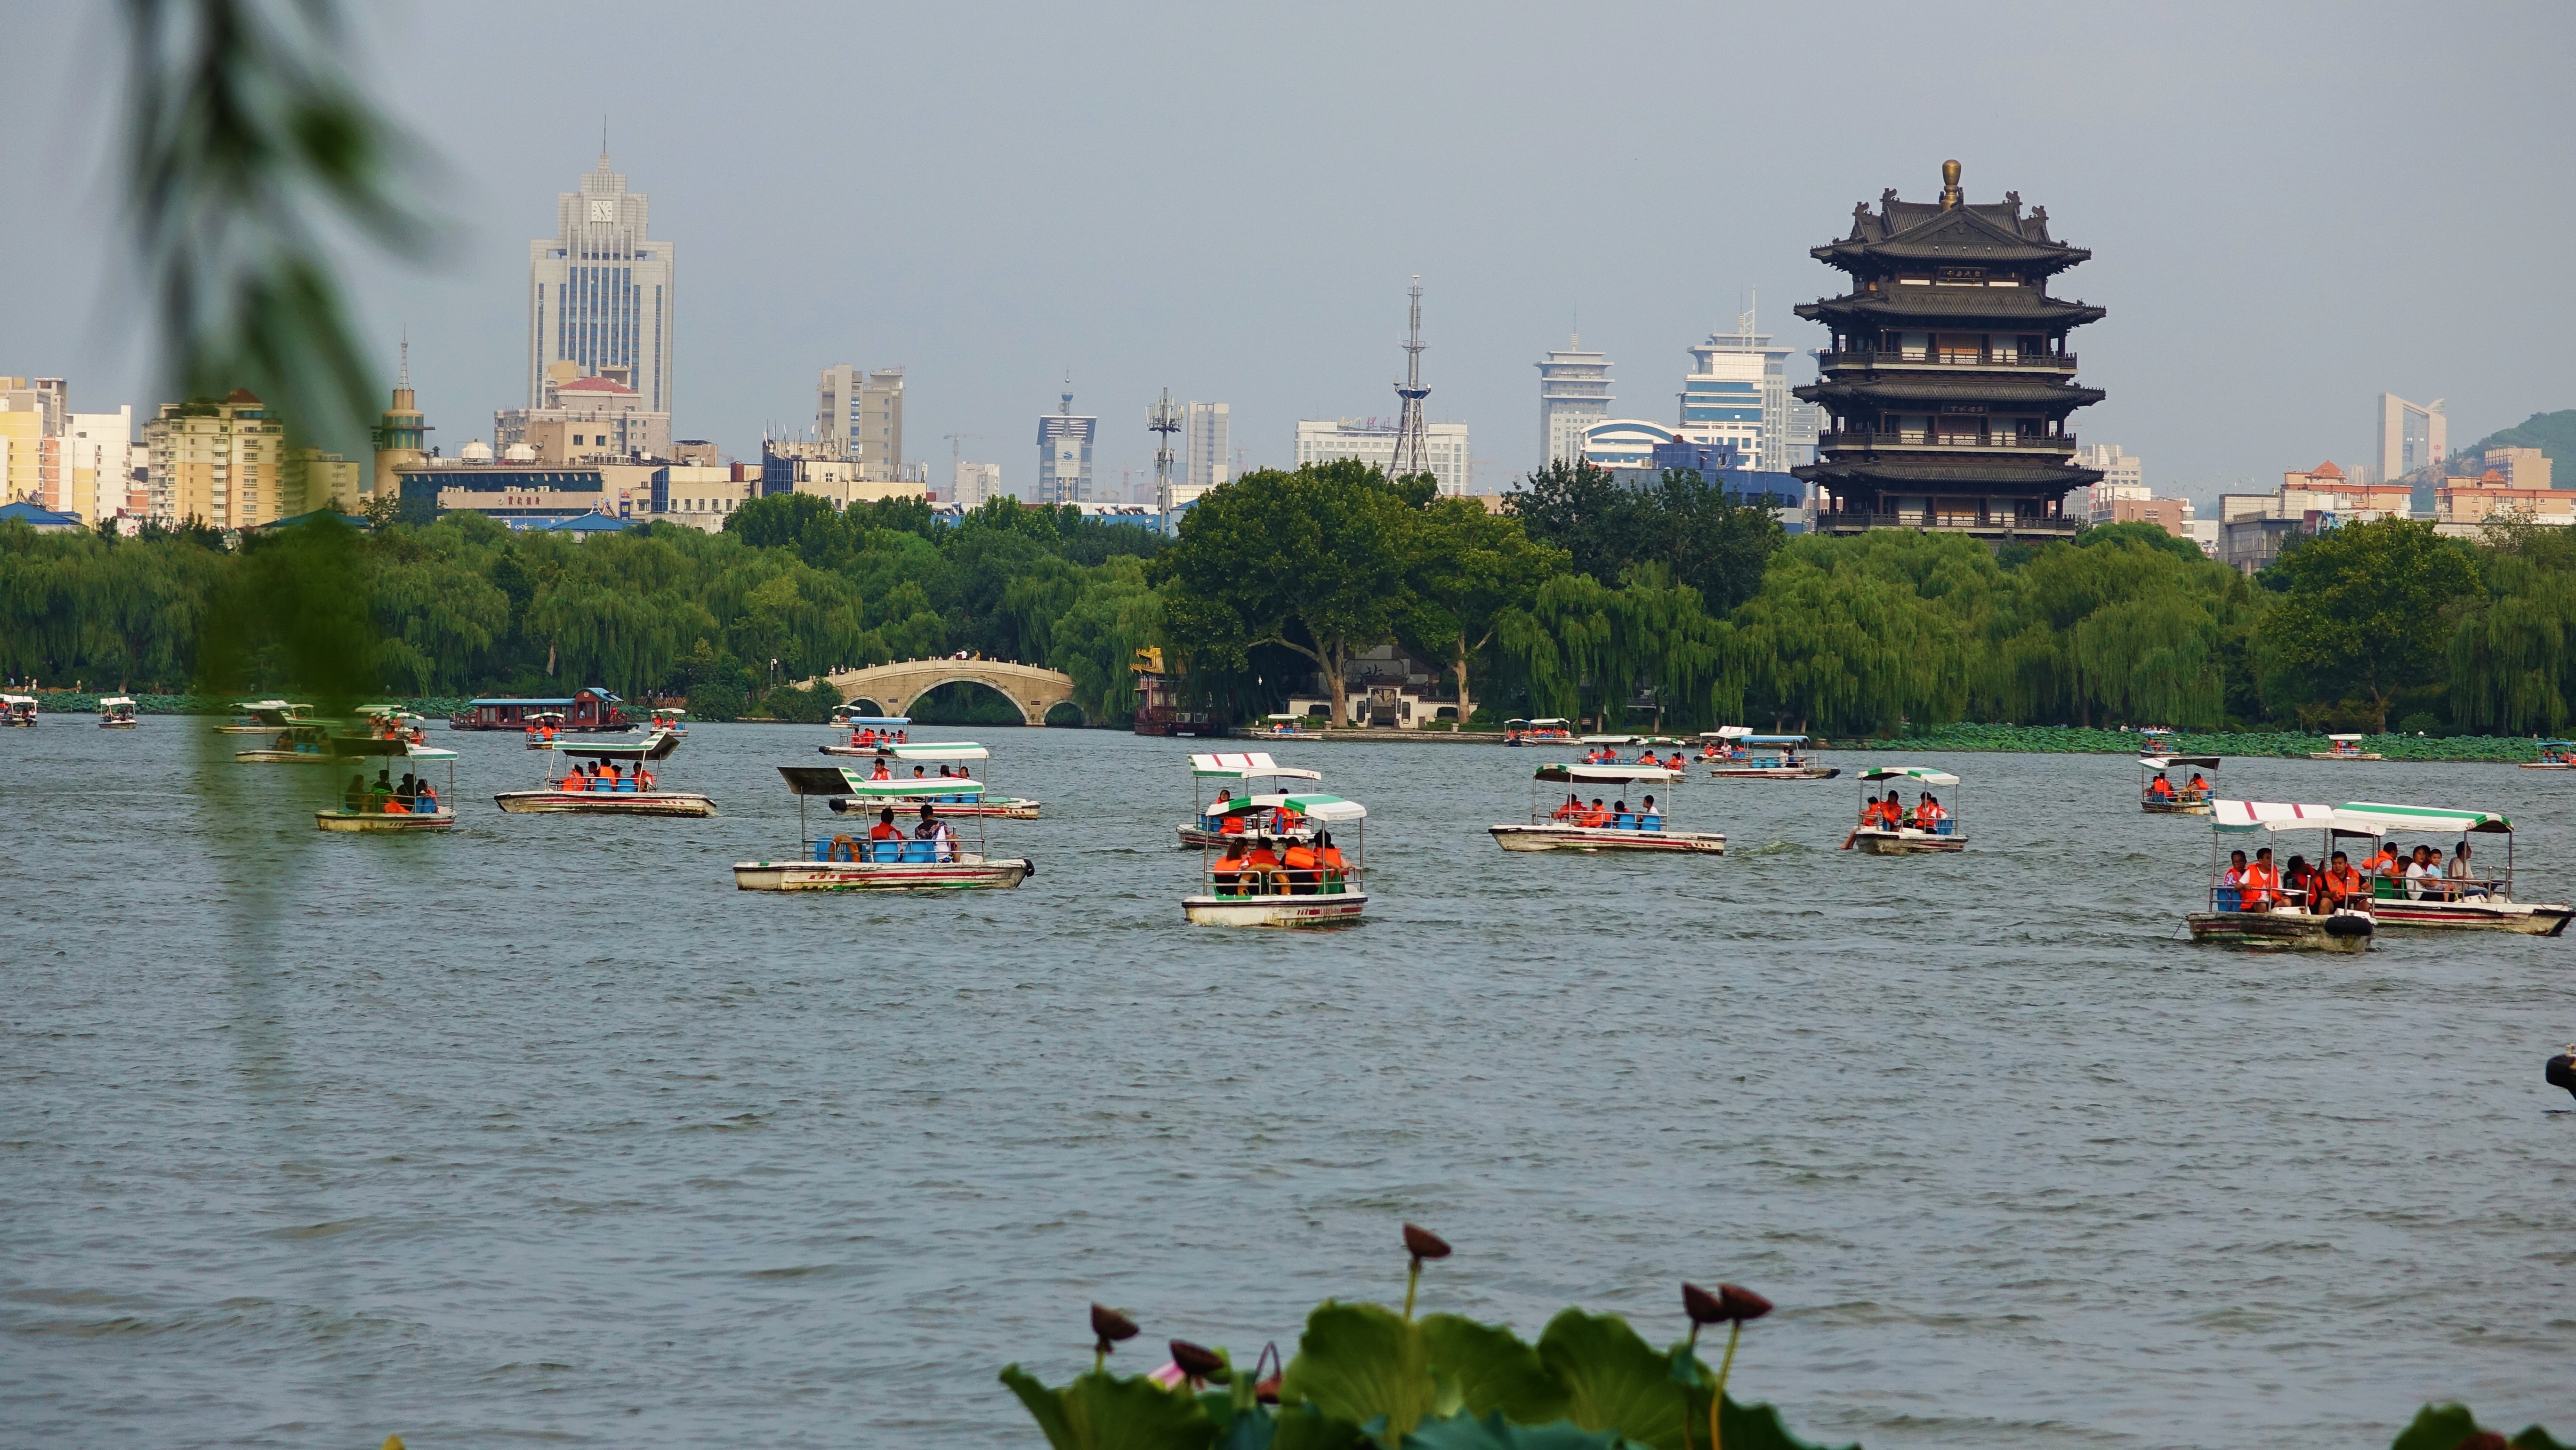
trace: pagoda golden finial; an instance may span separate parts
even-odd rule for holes
[[[1940,204],[1942,210],[1954,209],[1962,204],[1963,195],[1959,185],[1961,173],[1961,163],[1955,159],[1943,161],[1941,170],[1943,183]]]

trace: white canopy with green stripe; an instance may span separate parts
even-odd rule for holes
[[[1326,794],[1260,794],[1249,797],[1249,805],[1258,808],[1273,808],[1283,806],[1318,821],[1348,821],[1365,819],[1366,812],[1361,803]]]
[[[2474,832],[2510,833],[2515,829],[2507,817],[2494,813],[2371,802],[2346,802],[2333,807],[2338,816],[2372,821],[2389,830],[2416,829],[2438,833],[2461,834]]]
[[[1860,772],[1858,778],[1863,781],[1876,781],[1902,778],[1928,785],[1959,785],[1959,777],[1936,768],[1907,766],[1872,766]]]

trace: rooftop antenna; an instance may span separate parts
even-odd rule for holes
[[[1419,356],[1426,346],[1420,339],[1420,300],[1422,293],[1417,273],[1409,290],[1409,334],[1403,347],[1408,356],[1406,381],[1395,385],[1402,405],[1389,475],[1399,478],[1431,471],[1427,456],[1427,443],[1422,403],[1430,390],[1419,383]]]
[[[1161,529],[1167,536],[1171,531],[1171,516],[1175,505],[1172,476],[1173,455],[1170,436],[1182,428],[1181,418],[1171,402],[1167,386],[1150,414],[1149,430],[1158,433],[1158,444],[1155,455],[1157,502]]]
[[[409,389],[410,385],[408,379],[408,345],[406,324],[403,330],[397,388]]]
[[[1758,293],[1753,289],[1748,288],[1745,294],[1744,308],[1739,315],[1739,334],[1749,340],[1755,335],[1758,306]]]

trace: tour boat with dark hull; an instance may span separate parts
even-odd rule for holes
[[[452,829],[456,822],[454,771],[457,752],[415,743],[405,738],[334,736],[330,742],[334,763],[359,767],[373,761],[384,761],[374,784],[354,779],[335,807],[315,812],[317,829],[337,833],[406,833]],[[447,786],[443,793],[415,778],[414,765],[444,764]],[[403,765],[411,790],[389,778],[393,764]]]
[[[1954,807],[1931,793],[1931,787],[1951,788],[1960,784],[1958,776],[1927,766],[1870,767],[1857,773],[1865,794],[1861,825],[1848,836],[1841,849],[1857,849],[1866,854],[1893,855],[1963,852],[1968,837]],[[1894,802],[1893,821],[1869,808],[1876,803],[1872,787],[1888,782],[1888,798]],[[1910,808],[1903,803],[1899,787],[1909,784],[1918,789],[1918,798]]]
[[[562,714],[561,731],[579,733],[622,733],[635,727],[623,712],[621,698],[602,687],[584,687],[565,697],[497,697],[469,700],[467,708],[450,717],[450,728],[460,730],[524,730],[541,714]]]
[[[1641,765],[1550,765],[1540,766],[1534,773],[1529,824],[1495,824],[1488,829],[1500,848],[1509,852],[1560,851],[1723,855],[1727,843],[1723,834],[1669,829],[1669,804],[1659,808],[1649,795],[1633,806],[1623,798],[1604,806],[1596,795],[1590,804],[1582,800],[1584,786],[1606,787],[1615,792],[1633,786],[1673,787],[1685,777],[1681,770]],[[1539,797],[1546,787],[1570,787],[1562,804],[1545,805]]]
[[[865,781],[839,766],[780,766],[779,771],[799,805],[800,846],[795,860],[736,862],[732,869],[738,889],[777,892],[941,891],[1014,888],[1035,872],[1026,858],[996,858],[985,855],[982,821],[973,822],[974,849],[967,849],[952,829],[899,789],[910,782]],[[810,833],[807,801],[824,797],[836,812],[852,801],[879,813],[912,809],[911,834],[883,819],[870,833],[815,836]]]
[[[2144,813],[2165,814],[2210,815],[2220,757],[2204,755],[2152,755],[2141,757],[2140,806]],[[2172,779],[2172,772],[2190,770],[2191,776],[2178,782]]]
[[[1810,738],[1803,734],[1767,735],[1744,733],[1728,734],[1722,731],[1702,734],[1703,760],[1711,763],[1711,777],[1729,780],[1818,780],[1838,778],[1840,769],[1816,764],[1799,753]]]
[[[2362,761],[2379,761],[2385,758],[2383,754],[2361,751],[2360,744],[2366,737],[2359,734],[2328,734],[2329,749],[2321,752],[2310,752],[2309,758],[2315,760]]]
[[[2496,813],[2369,802],[2346,802],[2333,807],[2338,819],[2377,823],[2387,834],[2412,833],[2453,842],[2448,862],[2435,875],[2391,874],[2372,875],[2370,913],[2381,929],[2457,931],[2480,930],[2550,937],[2563,935],[2576,908],[2564,903],[2531,903],[2514,900],[2514,824]],[[2477,861],[2473,836],[2491,853],[2500,840],[2505,859],[2500,873]]]
[[[1200,891],[1183,900],[1185,920],[1194,924],[1300,928],[1350,924],[1361,921],[1368,899],[1363,887],[1362,840],[1366,810],[1357,802],[1319,793],[1252,795],[1247,802],[1254,812],[1286,813],[1313,828],[1311,837],[1245,834],[1225,837],[1222,852],[1213,846],[1202,850]],[[1334,833],[1348,828],[1351,840],[1347,856]]]
[[[240,736],[272,736],[294,727],[321,724],[314,718],[311,704],[272,700],[238,702],[235,708],[240,714],[226,722],[212,727],[215,733]]]
[[[105,729],[138,729],[137,703],[129,697],[115,696],[103,698],[99,703],[99,727]]]
[[[1576,742],[1571,720],[1554,717],[1529,719],[1510,719],[1505,722],[1506,746],[1564,746]]]
[[[554,742],[545,766],[545,784],[537,789],[498,793],[494,802],[507,814],[554,813],[708,818],[717,814],[711,799],[704,794],[663,789],[646,766],[668,759],[680,744],[677,736],[657,732],[638,742],[586,743]],[[590,762],[595,770],[584,774],[580,763]],[[559,773],[557,762],[569,762]]]
[[[2341,882],[2321,875],[2313,889],[2286,878],[2279,864],[2266,862],[2271,838],[2283,833],[2318,832],[2324,842],[2320,860],[2326,863],[2346,844],[2376,841],[2383,829],[2370,819],[2343,816],[2336,808],[2319,804],[2218,799],[2212,802],[2212,858],[2207,910],[2187,913],[2186,924],[2193,942],[2260,951],[2324,951],[2348,953],[2366,952],[2375,933],[2374,907],[2359,872],[2350,872]],[[2248,840],[2262,841],[2250,862],[2236,862]]]
[[[2567,770],[2576,767],[2576,742],[2551,740],[2539,742],[2540,759],[2520,763],[2519,768],[2529,770]]]
[[[327,765],[334,762],[327,729],[321,724],[300,724],[279,731],[267,746],[235,751],[234,759],[239,763],[311,765]]]
[[[1217,752],[1190,754],[1195,802],[1192,819],[1177,828],[1181,848],[1222,848],[1229,839],[1255,834],[1302,840],[1312,839],[1313,827],[1302,824],[1280,827],[1277,808],[1257,809],[1250,806],[1251,795],[1235,796],[1231,785],[1219,785],[1217,799],[1210,801],[1201,796],[1207,782],[1293,781],[1320,782],[1320,771],[1278,765],[1271,755],[1261,752]]]

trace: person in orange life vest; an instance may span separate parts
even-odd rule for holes
[[[2199,772],[2195,771],[2186,788],[2186,793],[2189,798],[2196,800],[2205,798],[2208,791],[2208,785],[2205,779]]]
[[[2392,846],[2383,843],[2378,852],[2365,861],[2362,869],[2366,875],[2396,877],[2400,871],[2399,859]]]
[[[1249,892],[1257,894],[1267,890],[1269,878],[1279,870],[1282,863],[1267,838],[1256,838],[1253,847],[1242,857],[1245,888]]]
[[[1579,824],[1586,828],[1598,828],[1608,824],[1610,816],[1601,799],[1596,796],[1579,816]]]
[[[2283,875],[2284,894],[2287,902],[2301,911],[2314,912],[2320,910],[2316,903],[2321,900],[2323,876],[2300,855],[2293,855]]]
[[[1864,796],[1864,802],[1860,809],[1859,823],[1862,828],[1875,828],[1879,823],[1879,814],[1880,800],[1875,794]]]
[[[2272,858],[2272,850],[2268,846],[2258,849],[2254,863],[2245,870],[2242,911],[2270,911],[2279,901],[2278,891],[2281,883],[2278,869]]]
[[[1316,853],[1324,880],[1328,882],[1338,881],[1346,877],[1348,868],[1346,860],[1333,842],[1329,832],[1319,832],[1316,839]]]
[[[658,783],[657,778],[640,761],[636,770],[639,791],[653,791]]]
[[[882,809],[877,823],[869,828],[868,836],[871,842],[886,841],[900,841],[903,837],[903,832],[895,823],[894,811],[888,807]]]
[[[1294,894],[1314,894],[1319,884],[1319,858],[1311,844],[1304,842],[1291,842],[1284,854],[1283,863],[1286,870],[1288,889]]]
[[[440,808],[438,798],[433,787],[425,780],[419,784],[417,798],[418,807],[426,813],[435,814]]]
[[[1292,807],[1284,804],[1274,810],[1272,823],[1273,829],[1284,835],[1304,825],[1304,816]]]
[[[566,773],[559,785],[560,789],[569,792],[578,792],[588,789],[588,780],[580,765],[575,763]]]
[[[1581,813],[1581,802],[1578,794],[1570,792],[1565,802],[1552,811],[1551,818],[1558,821],[1574,821]]]
[[[881,759],[875,762],[872,773],[869,778],[872,781],[886,781],[892,779],[891,774],[886,762]]]
[[[2321,913],[2330,911],[2348,902],[2368,896],[2368,887],[2364,875],[2352,866],[2346,853],[2339,850],[2332,853],[2329,865],[2321,880],[2319,905],[2314,909]]]
[[[2175,795],[2175,790],[2167,776],[2160,772],[2150,783],[2148,789],[2149,795],[2159,801],[2171,801]]]
[[[1921,798],[1917,811],[1918,826],[1925,831],[1937,831],[1939,823],[1948,818],[1948,813],[1934,795],[1927,791]]]
[[[1211,866],[1211,878],[1218,894],[1225,895],[1240,894],[1247,863],[1244,840],[1239,836],[1227,841],[1224,854]]]

